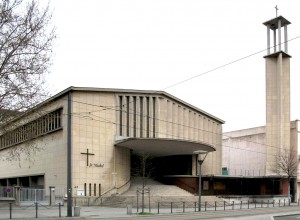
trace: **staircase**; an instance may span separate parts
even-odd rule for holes
[[[144,200],[145,208],[151,207],[157,207],[159,201],[161,207],[168,206],[172,203],[174,207],[178,206],[182,206],[183,202],[185,202],[187,206],[193,207],[198,200],[198,196],[196,196],[174,185],[165,185],[161,183],[151,179],[147,178],[145,181],[145,189]],[[113,207],[126,207],[127,205],[131,205],[136,208],[138,202],[140,207],[142,199],[142,192],[143,178],[133,178],[131,181],[131,185],[128,191],[120,195],[99,198],[102,206]],[[202,202],[206,202],[223,201],[223,200],[214,196],[202,196]],[[147,193],[147,189],[150,189],[150,193],[151,194]],[[137,189],[141,192],[137,194]]]

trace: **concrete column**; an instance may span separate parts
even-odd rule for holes
[[[183,108],[183,114],[182,129],[183,135],[182,133],[183,139],[188,139],[189,133],[189,110],[187,108]]]
[[[149,119],[148,118],[149,122],[149,137],[152,138],[153,138],[153,114],[154,116],[153,111],[153,99],[150,95],[149,100],[149,117],[148,115]]]
[[[172,128],[172,120],[174,112],[172,111],[175,110],[171,107],[173,107],[173,103],[172,102],[168,100],[167,103],[167,118],[166,116],[167,122],[167,130],[166,130],[167,132],[166,137],[171,138],[172,138],[173,131]]]
[[[285,23],[284,28],[284,40],[285,44],[284,42],[285,48],[285,52],[288,53],[288,37],[287,30],[287,26]]]
[[[143,119],[143,130],[142,128],[143,137],[146,137],[147,135],[147,100],[145,96],[143,98],[143,113],[142,111]]]
[[[15,199],[15,203],[18,207],[20,204],[20,186],[14,186],[14,191]]]
[[[204,136],[203,123],[203,117],[200,115],[198,115],[198,122],[199,120],[198,127],[198,139],[199,141],[203,141],[204,140]]]
[[[134,108],[133,98],[131,95],[129,98],[129,112],[130,110],[129,115],[129,136],[132,137],[133,137],[134,131],[133,133],[134,127],[134,116],[135,118],[134,111],[135,113]]]
[[[276,30],[273,30],[273,34],[274,48],[274,54],[276,51]]]
[[[140,97],[137,96],[136,99],[136,135],[137,137],[141,137],[140,123],[141,119],[140,113],[141,115],[140,108]]]
[[[267,25],[267,53],[269,56],[270,52],[270,25]]]
[[[122,108],[122,135],[120,136],[127,136],[127,103],[126,96],[122,96],[122,105],[123,103]]]
[[[278,19],[278,37],[279,51],[281,51],[281,19]]]
[[[117,126],[117,133],[116,131],[117,136],[118,136],[122,135],[120,133],[120,112],[119,112],[121,108],[120,103],[119,96],[116,96],[116,105],[118,109],[118,111],[116,111],[116,119],[117,123],[116,128]]]
[[[173,111],[172,120],[172,138],[178,138],[177,132],[179,127],[178,124],[178,110],[179,108],[177,104],[175,103],[173,103],[172,106]]]
[[[193,115],[193,119],[192,119],[194,122],[194,130],[193,128],[194,132],[194,136],[193,139],[194,141],[198,141],[199,139],[199,121],[198,116],[195,112]]]

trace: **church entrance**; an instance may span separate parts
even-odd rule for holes
[[[172,156],[156,157],[152,157],[146,154],[140,153],[135,153],[133,152],[131,156],[131,176],[136,177],[146,177],[155,179],[159,179],[164,176],[177,175],[192,175],[192,155],[180,155]]]

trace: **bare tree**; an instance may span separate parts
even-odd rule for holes
[[[2,0],[0,4],[0,120],[2,123],[7,120],[17,112],[26,110],[41,101],[46,93],[44,86],[44,76],[48,71],[51,63],[52,47],[54,39],[56,38],[55,29],[50,23],[52,15],[49,10],[49,6],[41,9],[35,0],[30,1],[16,0]]]
[[[145,193],[150,193],[149,189],[147,189],[145,188],[146,184],[146,178],[147,178],[151,177],[153,172],[154,168],[152,161],[152,157],[149,155],[143,152],[144,153],[136,153],[132,155],[132,159],[131,172],[132,176],[138,177],[142,177],[142,185],[141,192],[140,192],[142,195],[142,213],[144,213],[145,203]]]
[[[277,174],[287,176],[288,180],[288,198],[290,198],[290,181],[297,176],[298,166],[298,158],[297,151],[291,148],[292,149],[281,149],[276,159],[275,169],[276,169]]]

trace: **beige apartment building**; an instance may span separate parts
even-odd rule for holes
[[[210,152],[203,165],[203,174],[212,175],[221,175],[222,147],[222,125],[224,121],[165,92],[159,91],[151,91],[116,89],[86,88],[70,87],[45,101],[34,108],[14,119],[2,127],[0,138],[0,156],[2,160],[0,164],[0,186],[17,186],[48,189],[54,187],[74,196],[99,196],[105,194],[121,193],[127,190],[130,185],[131,175],[131,153],[136,152],[143,152],[159,159],[163,165],[161,174],[169,174],[167,167],[172,167],[173,174],[195,176],[197,175],[197,156],[193,153],[200,150]],[[168,161],[167,165],[162,161]]]

